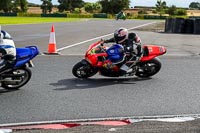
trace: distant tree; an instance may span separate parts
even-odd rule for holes
[[[49,0],[47,7],[49,13],[53,12],[52,11],[53,6],[52,1],[53,0]]]
[[[19,0],[19,5],[22,13],[23,11],[23,13],[26,12],[27,12],[28,8],[27,4],[28,4],[27,0]]]
[[[11,12],[12,8],[12,0],[0,0],[0,10],[3,10],[5,13],[10,12]]]
[[[86,11],[90,13],[92,13],[100,11],[102,7],[101,6],[99,3],[87,3],[84,5],[85,11]]]
[[[2,10],[7,13],[8,12],[16,12],[20,11],[23,12],[27,12],[28,8],[28,4],[27,0],[0,0],[0,10]]]
[[[82,13],[81,12],[81,9],[79,8],[75,8],[73,12],[73,13],[78,14]]]
[[[189,6],[189,8],[196,9],[200,9],[200,3],[198,2],[191,2]]]
[[[130,0],[99,0],[99,2],[102,6],[102,12],[107,13],[115,14],[126,8],[129,8],[130,2]]]
[[[168,14],[174,16],[172,15],[176,15],[176,11],[177,9],[175,5],[172,5],[172,6],[168,8]]]
[[[66,10],[73,11],[74,11],[75,8],[82,8],[84,5],[84,1],[82,0],[58,0],[59,4],[58,6],[59,12],[68,11]]]
[[[182,16],[183,15],[187,15],[187,13],[186,9],[177,9],[176,11],[176,15]]]
[[[166,3],[166,2],[161,0],[157,0],[156,9],[156,10],[159,14],[161,17],[164,12],[164,8],[165,10],[167,8]]]
[[[42,12],[43,14],[47,14],[47,12],[51,13],[52,11],[53,6],[52,1],[53,0],[40,0],[42,1],[42,5],[41,6]]]
[[[184,8],[178,8],[174,5],[173,5],[169,7],[168,6],[167,13],[172,16],[176,15],[179,16],[184,16],[182,15],[186,16],[187,14],[187,10]]]
[[[17,0],[13,0],[11,1],[12,5],[12,12],[15,12],[16,13],[21,11],[19,7],[19,1]]]
[[[27,0],[12,0],[12,8],[13,12],[19,12],[19,11],[24,13],[27,12],[28,8],[28,4]]]

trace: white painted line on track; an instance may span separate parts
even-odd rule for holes
[[[0,128],[4,127],[17,126],[31,125],[48,124],[65,123],[81,123],[88,122],[99,121],[116,120],[126,120],[128,119],[133,121],[131,122],[137,122],[141,120],[154,121],[158,120],[161,121],[165,121],[164,119],[166,119],[166,121],[169,121],[169,119],[172,120],[174,118],[181,118],[186,119],[184,118],[189,118],[189,120],[194,120],[191,118],[198,119],[200,118],[200,114],[183,114],[181,115],[165,115],[149,116],[134,116],[120,117],[116,117],[100,118],[83,119],[61,120],[49,121],[42,121],[30,122],[14,123],[0,124]]]
[[[114,33],[109,33],[111,34],[108,34],[94,38],[87,40],[77,43],[70,45],[57,49],[58,52],[62,50],[70,48],[78,45],[92,41],[106,37],[111,35]],[[158,22],[155,21],[153,22],[147,23],[145,24],[130,28],[127,30],[131,30],[142,27],[156,23]]]

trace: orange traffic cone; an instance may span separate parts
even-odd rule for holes
[[[58,54],[56,46],[55,32],[54,26],[53,24],[51,30],[50,35],[48,47],[48,53],[45,54]]]

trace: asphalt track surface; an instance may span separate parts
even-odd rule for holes
[[[97,76],[91,79],[85,81],[74,78],[71,73],[71,69],[74,64],[81,59],[84,52],[89,44],[97,40],[102,37],[109,37],[116,27],[125,27],[134,29],[139,26],[153,22],[151,21],[106,21],[96,21],[87,21],[72,23],[55,23],[57,46],[62,55],[56,56],[45,56],[47,55],[38,56],[34,61],[36,66],[33,70],[33,77],[27,85],[18,91],[8,92],[4,90],[0,90],[1,109],[0,120],[1,124],[12,123],[45,121],[89,119],[102,118],[115,118],[119,117],[130,118],[144,118],[148,116],[187,116],[198,116],[200,108],[199,103],[199,52],[199,35],[189,35],[171,34],[137,31],[144,43],[162,45],[168,47],[168,53],[161,58],[163,65],[160,73],[149,79],[127,78],[113,79]],[[52,24],[7,26],[3,27],[11,33],[16,41],[17,46],[20,47],[27,45],[37,44],[42,52],[47,50],[50,28]],[[173,128],[183,129],[186,125],[190,125],[192,131],[199,131],[195,124],[179,124]],[[79,44],[70,48],[61,49],[71,45]],[[154,129],[155,125],[149,127],[147,125],[146,129]],[[86,40],[90,40],[89,42],[77,44]],[[80,132],[87,132],[83,128]],[[127,129],[127,128],[118,131],[121,132]],[[92,38],[98,38],[95,40],[91,40]],[[199,123],[194,120],[193,123]],[[97,127],[97,130],[102,128]],[[132,130],[130,128],[127,132]],[[166,126],[171,124],[166,124]]]

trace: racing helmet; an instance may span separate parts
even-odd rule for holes
[[[0,30],[0,43],[2,44],[7,42],[7,44],[11,44],[9,43],[13,44],[14,43],[12,38],[10,34],[7,32],[3,30]]]
[[[11,35],[7,32],[3,30],[1,30],[1,38],[4,39],[8,39],[12,40],[12,39]]]
[[[123,43],[127,38],[128,40],[128,30],[125,28],[122,27],[118,29],[114,32],[114,36],[115,42],[120,44]]]

